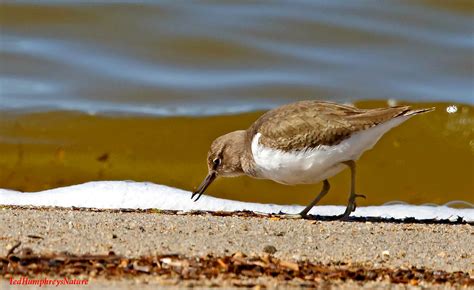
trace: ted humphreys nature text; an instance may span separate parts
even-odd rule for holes
[[[46,278],[38,279],[31,279],[27,277],[21,277],[17,279],[12,278],[11,277],[9,281],[10,285],[36,285],[40,287],[44,285],[62,286],[63,285],[88,285],[88,279],[70,279],[66,278],[58,279],[50,279]]]

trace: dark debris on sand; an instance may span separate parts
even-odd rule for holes
[[[363,282],[384,280],[393,283],[415,285],[422,283],[443,284],[447,283],[459,286],[474,286],[474,279],[466,272],[450,272],[413,267],[405,269],[373,268],[343,263],[333,264],[320,264],[303,261],[296,262],[281,260],[269,255],[249,257],[239,252],[229,256],[216,256],[210,255],[198,257],[187,257],[180,255],[143,256],[139,258],[127,258],[111,252],[107,255],[74,255],[66,253],[42,254],[34,254],[31,249],[25,248],[15,253],[13,248],[6,257],[0,257],[0,276],[6,279],[19,275],[24,276],[35,277],[47,275],[64,277],[79,276],[114,278],[128,278],[147,275],[186,280],[202,280],[215,278],[228,279],[267,277],[277,279],[281,281],[298,281],[303,285],[310,286],[329,281],[350,281]]]
[[[55,210],[68,210],[94,212],[108,212],[115,213],[122,212],[133,213],[166,214],[171,215],[175,214],[180,215],[202,215],[221,216],[225,217],[228,216],[254,218],[261,218],[284,219],[284,213],[272,214],[259,213],[250,211],[234,211],[230,212],[224,211],[204,211],[200,210],[188,211],[166,210],[154,209],[101,209],[93,208],[71,207],[48,207],[26,206],[1,206],[0,207],[14,209],[21,209],[25,210],[29,209],[46,211]],[[465,221],[461,216],[456,219],[416,219],[412,217],[409,217],[402,219],[375,217],[349,217],[348,222],[363,222],[384,223],[407,224],[438,224],[461,225],[465,224],[474,225],[474,223]],[[341,216],[332,216],[310,215],[304,218],[307,220],[322,221],[337,221]]]

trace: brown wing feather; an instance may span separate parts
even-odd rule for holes
[[[328,102],[314,101],[303,101],[283,106],[269,111],[260,117],[249,129],[250,137],[260,132],[262,135],[259,141],[262,145],[286,151],[293,150],[302,150],[309,147],[313,148],[319,145],[334,145],[349,137],[351,133],[367,129],[394,118],[405,114],[410,111],[410,107],[404,106],[374,109],[360,109],[355,107]]]

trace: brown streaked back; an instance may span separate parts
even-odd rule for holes
[[[433,110],[431,109],[411,110],[409,106],[400,106],[384,108],[370,109],[360,109],[352,106],[320,101],[302,101],[279,107],[269,111],[260,117],[248,130],[248,136],[254,136],[257,132],[262,134],[259,143],[265,146],[285,151],[300,150],[304,150],[310,148],[314,148],[320,145],[336,145],[356,132],[367,129],[390,120],[399,116],[408,116]]]

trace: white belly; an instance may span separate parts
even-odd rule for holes
[[[269,148],[258,143],[262,134],[258,133],[253,137],[251,148],[257,171],[259,177],[268,179],[285,184],[310,184],[318,182],[331,177],[348,167],[340,162],[351,160],[357,160],[364,151],[371,149],[382,136],[387,131],[407,120],[411,116],[402,116],[366,130],[359,132],[344,140],[338,144],[333,146],[322,145],[310,150],[306,150],[286,152],[280,150]]]

